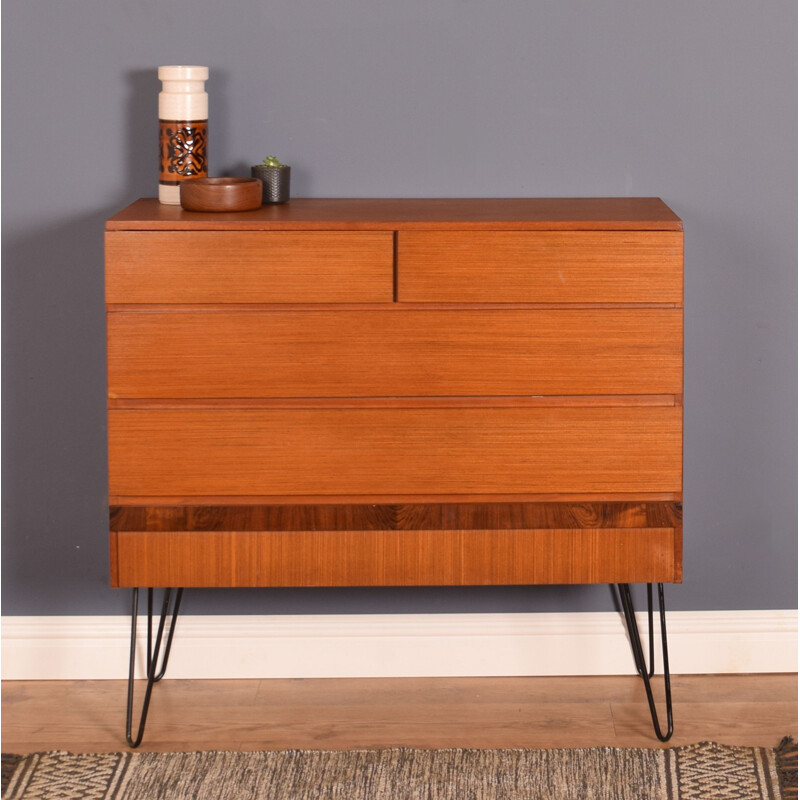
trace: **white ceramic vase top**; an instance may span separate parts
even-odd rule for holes
[[[180,182],[189,178],[208,177],[207,145],[208,125],[208,96],[205,90],[205,85],[209,72],[206,66],[160,66],[157,74],[163,86],[159,96],[160,158],[159,169],[159,200],[163,203],[180,204]]]

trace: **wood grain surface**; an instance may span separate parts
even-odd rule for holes
[[[441,502],[382,504],[365,503],[293,505],[265,504],[230,505],[115,505],[110,508],[110,527],[112,531],[222,531],[385,530],[409,531],[431,529],[454,529],[463,530],[486,529],[509,530],[516,529],[603,528],[680,528],[682,519],[682,505],[678,502],[483,502],[477,503]]]
[[[682,491],[682,222],[657,198],[563,199],[303,200],[240,214],[197,214],[145,198],[106,223],[109,403],[109,487],[113,508],[111,522],[112,581],[119,585],[372,585],[680,581],[682,528],[679,502]]]
[[[139,586],[228,587],[517,585],[522,584],[578,584],[624,582],[673,582],[676,578],[674,530],[670,528],[500,530],[314,531],[211,532],[207,531],[156,532],[111,532],[112,586]]]
[[[214,409],[109,409],[109,490],[112,495],[262,495],[276,494],[385,495],[557,492],[679,492],[681,488],[681,409],[675,407],[557,408],[305,409],[218,408]]]
[[[797,674],[672,675],[672,691],[676,717],[676,731],[667,746],[655,740],[641,680],[637,675],[590,677],[493,677],[200,680],[171,679],[169,671],[156,690],[141,751],[301,749],[366,749],[386,747],[465,748],[540,747],[665,747],[712,741],[730,745],[776,747],[783,736],[798,736]],[[124,748],[125,680],[37,681],[2,681],[2,738],[5,751],[17,753],[62,750],[74,752],[114,752]],[[662,680],[653,681],[658,707],[663,708]]]
[[[659,198],[608,198],[424,198],[294,198],[285,205],[264,205],[261,209],[243,213],[207,214],[188,212],[176,206],[167,206],[152,198],[140,199],[109,219],[106,224],[106,230],[320,230],[429,229],[625,230],[682,230],[682,221]]]
[[[469,585],[604,582],[613,575],[626,575],[629,581],[681,581],[680,548],[682,516],[680,503],[540,503],[428,503],[391,505],[357,504],[331,505],[113,506],[110,513],[112,584],[119,586],[290,586]]]
[[[591,310],[401,310],[327,310],[111,312],[108,316],[108,391],[111,398],[238,398],[309,397],[663,394],[682,392],[682,311],[655,309]]]
[[[659,302],[682,303],[683,236],[677,232],[569,232],[401,231],[398,235],[398,297],[399,301],[464,302]]]
[[[528,492],[502,493],[471,493],[467,495],[454,496],[449,494],[379,495],[322,495],[273,494],[269,495],[119,495],[109,494],[109,507],[173,506],[177,505],[230,506],[255,506],[281,504],[289,506],[314,504],[322,506],[365,503],[386,504],[452,503],[459,501],[474,503],[520,502],[535,503],[585,503],[608,502],[669,503],[682,502],[682,493],[678,491],[664,492],[604,492],[600,493],[580,492],[532,493]]]
[[[141,303],[370,302],[391,301],[393,297],[393,235],[391,231],[365,232],[242,232],[218,231],[142,232],[117,231],[106,233],[106,302]]]

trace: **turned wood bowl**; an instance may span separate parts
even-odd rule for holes
[[[262,205],[262,183],[259,179],[242,177],[218,177],[216,178],[197,178],[184,181],[180,183],[180,204],[185,210],[203,212],[228,212],[254,210]]]

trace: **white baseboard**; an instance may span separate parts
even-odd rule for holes
[[[619,613],[594,613],[264,616],[186,616],[179,619],[167,678],[242,678],[589,675],[631,674],[634,670],[624,624]],[[796,672],[798,660],[797,611],[670,612],[667,617],[670,665],[672,674]],[[86,616],[78,617],[4,617],[2,621],[2,678],[6,680],[39,679],[119,679],[127,677],[130,625],[127,617]],[[144,626],[140,620],[140,664],[144,650]],[[640,631],[646,632],[646,617],[640,617]]]

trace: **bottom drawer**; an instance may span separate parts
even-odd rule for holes
[[[111,533],[115,563],[113,586],[249,587],[510,585],[666,582],[675,581],[675,529],[613,529],[555,530],[386,531],[138,532]]]
[[[503,503],[469,504],[262,506],[255,505],[215,506],[117,506],[111,510],[111,573],[113,586],[253,587],[258,586],[391,586],[555,584],[634,582],[676,582],[681,580],[681,507],[679,503]]]
[[[254,408],[240,407],[145,409],[113,409],[109,411],[109,476],[111,497],[286,496],[424,496],[428,495],[681,493],[681,407],[547,407],[350,408]]]

